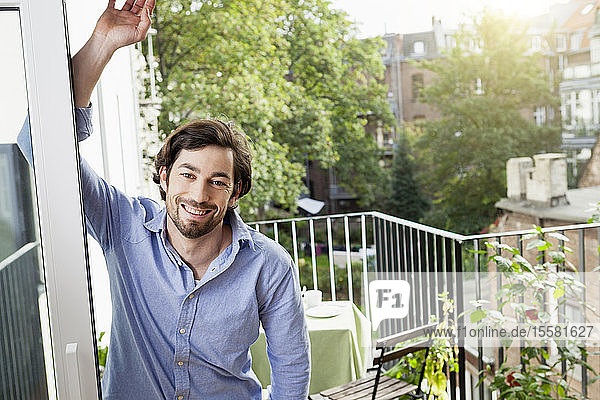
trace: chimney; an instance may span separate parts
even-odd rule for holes
[[[567,186],[567,177],[566,158],[565,154],[553,153],[534,155],[535,168],[528,173],[526,185],[526,197],[528,201],[542,206],[551,207],[569,204],[566,198]]]
[[[518,201],[526,199],[527,187],[527,179],[529,174],[533,169],[533,160],[529,157],[519,157],[517,158],[512,158],[508,160],[506,169],[507,179],[507,197],[512,200]]]

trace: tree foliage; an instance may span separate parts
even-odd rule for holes
[[[363,116],[372,115],[388,123],[393,121],[385,99],[385,87],[377,81],[384,74],[380,51],[383,46],[381,39],[358,40],[353,35],[353,27],[343,12],[330,9],[330,2],[323,0],[177,0],[170,2],[158,2],[156,13],[156,52],[159,60],[162,107],[159,123],[160,132],[165,136],[177,125],[188,120],[207,116],[231,118],[239,124],[251,140],[255,154],[253,191],[241,204],[246,215],[270,202],[294,209],[297,197],[303,188],[302,180],[305,160],[316,160],[326,167],[335,166],[342,178],[342,184],[357,194],[370,192],[367,178],[363,180],[359,174],[378,169],[376,156],[369,154],[375,148],[374,139],[365,133]],[[352,164],[344,159],[352,149]]]
[[[448,50],[443,58],[423,62],[422,66],[438,75],[435,82],[421,91],[424,101],[438,109],[442,115],[441,121],[426,121],[418,144],[424,169],[421,176],[435,199],[433,206],[425,221],[443,228],[469,233],[479,230],[492,222],[495,214],[494,204],[506,194],[505,171],[506,162],[510,157],[529,156],[556,148],[560,141],[559,129],[549,124],[539,126],[523,113],[530,112],[535,106],[548,105],[555,108],[557,101],[539,55],[531,53],[527,34],[527,27],[503,15],[493,14],[486,10],[470,25],[461,27],[456,36],[456,46]]]
[[[419,222],[429,207],[428,199],[424,195],[416,178],[416,164],[412,154],[411,146],[406,135],[402,134],[397,142],[392,167],[390,173],[390,182],[389,199],[387,203],[386,211],[397,217]]]

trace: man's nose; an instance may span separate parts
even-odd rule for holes
[[[209,185],[201,180],[197,180],[193,185],[191,189],[191,195],[193,196],[194,200],[200,203],[204,202],[209,200],[210,196],[209,195]]]

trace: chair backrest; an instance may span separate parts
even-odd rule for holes
[[[437,326],[436,322],[426,325],[392,335],[378,339],[376,343],[376,348],[389,347],[393,346],[399,343],[407,341],[418,337],[425,336],[431,336],[434,332],[434,331]]]
[[[373,361],[373,366],[377,365],[377,370],[372,393],[372,400],[376,399],[379,382],[382,371],[382,367],[385,362],[396,360],[408,354],[421,350],[425,350],[425,360],[427,360],[434,330],[438,324],[433,323],[379,339],[376,344],[376,349],[380,350],[379,356],[375,357]],[[417,395],[422,396],[421,385],[424,375],[426,362],[423,362],[420,369],[417,387]],[[405,342],[417,338],[422,338],[421,340],[417,340],[399,348],[386,352],[386,348],[394,346],[399,343]]]
[[[380,364],[403,357],[403,356],[426,348],[430,346],[431,337],[437,324],[433,323],[378,339],[376,343],[376,349],[382,350],[379,356],[374,357],[373,365],[377,365]],[[418,340],[398,349],[386,352],[385,348],[394,346],[399,343],[405,342],[417,338],[422,338],[422,340]]]

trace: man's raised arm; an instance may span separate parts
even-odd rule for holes
[[[88,107],[93,89],[98,81],[103,70],[115,51],[119,48],[143,40],[146,36],[151,24],[151,16],[156,0],[127,0],[120,10],[115,8],[115,0],[109,0],[107,8],[100,17],[90,38],[77,54],[72,58],[75,106],[79,108]]]

